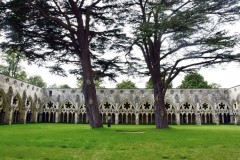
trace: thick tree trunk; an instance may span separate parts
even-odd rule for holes
[[[83,72],[83,92],[85,100],[85,103],[87,115],[89,119],[90,125],[91,128],[95,128],[102,127],[102,122],[98,106],[97,96],[96,93],[96,89],[94,84],[92,66],[91,68],[91,63],[90,56],[86,56],[86,53],[85,56],[81,57],[82,68]]]
[[[156,128],[159,129],[164,128],[168,128],[168,123],[167,114],[165,106],[165,94],[166,92],[164,88],[165,88],[164,84],[159,81],[161,78],[159,74],[155,74],[155,75],[156,76],[152,77],[154,89],[154,98],[155,114],[155,118]]]

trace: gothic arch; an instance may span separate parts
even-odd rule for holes
[[[68,99],[64,101],[63,101],[59,107],[60,111],[59,114],[60,118],[60,122],[69,123],[74,123],[75,119],[75,112],[77,111],[77,107],[75,103],[72,101]]]
[[[26,120],[27,124],[29,122],[34,122],[34,118],[36,114],[36,107],[35,109],[34,105],[35,107],[33,99],[30,95],[26,100],[25,102],[26,116]]]
[[[76,104],[72,101],[68,99],[66,100],[65,100],[58,106],[61,108],[58,108],[62,111],[71,111],[72,112],[76,110],[77,108]]]
[[[135,112],[135,108],[134,104],[130,101],[126,99],[127,100],[122,101],[119,106],[118,109],[119,113],[118,117],[120,125],[121,123],[124,124],[134,124],[135,122],[136,117]]]
[[[166,99],[165,102],[165,106],[167,113],[167,117],[169,125],[170,124],[176,124],[176,107],[172,101],[168,99]]]
[[[6,123],[6,117],[8,113],[9,115],[9,105],[7,100],[7,96],[1,88],[0,91],[0,124],[2,123]]]
[[[88,123],[88,120],[86,112],[85,102],[83,102],[79,105],[78,110],[78,123],[82,123],[83,124]]]
[[[196,122],[196,116],[195,111],[196,107],[191,101],[187,100],[181,103],[179,108],[180,118],[180,123],[183,124],[195,124]]]
[[[13,113],[11,122],[12,121],[14,123],[23,123],[24,121],[25,111],[24,113],[25,109],[24,111],[24,105],[22,101],[21,97],[19,93],[16,93],[13,97],[11,101],[11,106]]]
[[[123,100],[119,105],[118,109],[120,113],[121,112],[131,112],[131,113],[135,112],[135,105],[133,104],[134,103],[129,100]]]
[[[230,123],[230,109],[231,109],[229,104],[224,101],[225,100],[221,100],[217,103],[216,108],[216,110],[218,115],[219,121],[219,123],[226,124]]]
[[[111,116],[111,123],[115,123],[115,119],[116,113],[115,115],[116,108],[114,104],[114,102],[113,104],[110,100],[106,100],[102,102],[101,102],[99,106],[99,109],[102,120],[102,123],[107,123],[108,119],[107,121],[107,116]]]
[[[55,122],[55,118],[57,107],[56,103],[53,100],[49,99],[47,100],[43,103],[42,112],[42,122]]]
[[[199,109],[200,115],[201,124],[206,124],[213,123],[214,113],[213,115],[213,110],[214,108],[212,104],[207,100],[203,100],[199,105]]]
[[[139,114],[139,124],[153,124],[155,121],[154,105],[154,104],[151,100],[147,99],[143,100],[139,105],[137,111]]]

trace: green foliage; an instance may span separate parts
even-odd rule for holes
[[[196,72],[191,72],[186,75],[185,76],[180,86],[178,87],[181,88],[185,89],[196,88],[204,88],[208,89],[209,88],[219,88],[219,85],[215,84],[217,83],[208,84],[208,82],[204,80],[204,77],[200,74]]]
[[[151,79],[151,77],[146,83],[145,88],[148,89],[153,89],[153,83]],[[173,87],[172,83],[170,83],[167,88],[170,88],[168,89],[172,88],[173,88]]]
[[[123,80],[122,82],[117,84],[116,87],[118,89],[136,89],[137,88],[135,84],[136,83],[131,82],[133,81],[127,80]]]
[[[229,32],[231,27],[222,27],[222,26],[231,24],[228,22],[237,22],[240,17],[239,11],[240,9],[240,2],[235,0],[217,0],[202,1],[198,0],[190,1],[161,1],[155,0],[151,1],[143,0],[129,0],[128,3],[132,5],[123,16],[125,15],[125,19],[128,21],[132,35],[132,41],[130,49],[127,55],[131,60],[138,64],[139,53],[133,51],[134,46],[139,48],[143,55],[148,71],[144,70],[143,67],[137,69],[143,73],[150,75],[156,81],[165,80],[161,85],[166,85],[179,75],[179,73],[184,72],[195,71],[201,68],[223,63],[236,62],[240,62],[240,55],[233,52],[234,46],[239,45],[239,35],[229,34]],[[161,86],[161,88],[166,88],[165,86]]]
[[[30,76],[27,80],[28,83],[35,85],[39,87],[43,88],[47,86],[45,82],[44,81],[41,76],[35,75],[34,76]]]
[[[8,49],[1,53],[0,58],[1,56],[2,64],[0,66],[0,73],[4,74],[4,75],[12,77],[23,81],[27,79],[27,75],[26,73],[20,65],[21,61],[23,61],[25,58],[23,54],[19,52],[12,49]]]
[[[72,88],[67,84],[63,84],[58,87],[59,88],[63,89],[67,89]]]
[[[90,58],[92,67],[91,69],[100,71],[99,74],[93,74],[97,77],[104,77],[106,76],[113,79],[117,76],[117,71],[123,70],[118,65],[119,60],[118,55],[114,56],[111,53],[111,58],[103,58],[101,57],[112,49],[112,53],[119,53],[125,48],[126,38],[122,28],[122,22],[116,20],[119,19],[118,11],[121,7],[121,1],[106,1],[102,0],[96,1],[78,1],[72,2],[68,0],[64,1],[58,1],[46,0],[42,1],[36,0],[32,0],[28,2],[17,0],[1,1],[0,12],[1,17],[0,24],[0,29],[6,34],[7,40],[0,45],[4,48],[11,46],[17,48],[25,53],[27,58],[40,64],[44,61],[57,62],[50,66],[47,67],[54,73],[64,75],[66,74],[62,65],[68,63],[75,64],[76,68],[74,68],[69,72],[78,76],[82,75],[83,67],[81,64],[81,59],[86,58]],[[81,54],[84,50],[86,53]]]
[[[96,88],[105,88],[102,83],[102,80],[98,79],[100,80],[94,80],[94,84]],[[83,83],[82,80],[78,80],[77,83],[78,88],[82,88]]]
[[[165,130],[158,130],[152,125],[114,125],[110,128],[106,127],[98,129],[89,129],[89,125],[79,124],[56,124],[46,123],[44,124],[29,124],[25,125],[21,124],[15,125],[0,125],[0,132],[1,142],[0,149],[1,159],[15,159],[54,160],[75,160],[79,159],[120,160],[152,160],[163,159],[176,160],[187,159],[191,160],[200,159],[204,160],[208,159],[217,160],[237,160],[240,154],[239,151],[240,127],[235,125],[179,125],[181,126],[174,125]]]

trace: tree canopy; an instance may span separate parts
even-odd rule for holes
[[[26,73],[20,64],[20,62],[24,60],[24,56],[20,53],[12,49],[8,49],[4,51],[2,51],[0,56],[1,58],[2,64],[0,64],[0,73],[4,74],[4,75],[8,76],[21,80],[25,80],[27,79],[27,75]]]
[[[27,78],[27,82],[29,83],[37,86],[43,88],[47,86],[46,81],[45,83],[41,76],[37,75],[33,75],[35,76],[29,76],[31,77]]]
[[[29,60],[46,61],[51,61],[52,66],[48,66],[52,71],[58,74],[65,74],[61,64],[70,63],[77,67],[69,72],[77,75],[81,75],[83,82],[83,91],[86,109],[91,128],[102,127],[102,123],[98,108],[96,92],[93,79],[106,76],[113,79],[117,74],[116,70],[121,70],[124,68],[118,66],[119,58],[113,54],[125,47],[125,35],[121,30],[122,23],[118,23],[118,12],[122,5],[120,0],[95,0],[91,1],[79,0],[63,0],[65,1],[49,0],[40,1],[38,0],[29,0],[25,1],[19,0],[2,0],[0,10],[1,17],[0,27],[4,30],[6,37],[6,43],[2,43],[1,47],[11,47],[24,52]],[[108,58],[102,55],[111,51],[112,54]]]
[[[178,87],[180,88],[189,89],[194,88],[198,89],[196,88],[212,88],[212,86],[208,84],[208,82],[204,80],[204,77],[200,74],[196,72],[191,72],[186,75],[185,76],[181,83],[182,84]]]
[[[146,82],[145,87],[148,89],[153,89],[154,88],[153,83],[151,79],[151,78]],[[171,82],[168,86],[168,88],[172,88],[173,86]]]
[[[146,73],[150,75],[152,79],[154,88],[155,106],[155,114],[156,128],[168,128],[167,113],[165,108],[164,99],[166,92],[168,86],[177,75],[182,72],[194,71],[202,67],[211,66],[215,64],[226,63],[233,61],[239,62],[240,58],[240,54],[234,54],[233,49],[239,42],[239,35],[232,35],[228,33],[229,29],[223,26],[229,25],[235,21],[239,20],[240,2],[235,0],[210,0],[206,1],[200,0],[155,0],[151,1],[147,0],[131,0],[127,2],[130,6],[126,15],[125,18],[129,23],[132,33],[132,45],[128,54],[127,55],[131,58],[137,59],[140,63],[141,58],[136,50],[132,50],[135,45],[141,52],[147,68],[143,73]]]
[[[67,89],[72,88],[67,84],[63,84],[58,87],[59,88],[63,89]]]
[[[136,89],[137,88],[134,82],[133,82],[129,80],[123,80],[123,81],[117,84],[116,87],[118,89]]]

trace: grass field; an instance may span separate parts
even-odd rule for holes
[[[141,159],[145,160],[164,159],[200,159],[205,160],[209,159],[224,160],[228,159],[231,160],[240,160],[240,126],[228,125],[230,126],[220,125],[192,126],[188,125],[184,126],[172,126],[168,129],[158,130],[152,125],[114,125],[110,128],[90,129],[89,125],[73,124],[20,124],[16,125],[0,125],[0,160],[23,159],[62,160],[77,160],[81,159],[86,160],[90,159],[95,160],[102,159],[111,160],[118,159],[122,160]]]

